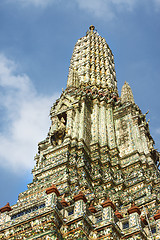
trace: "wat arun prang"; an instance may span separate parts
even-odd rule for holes
[[[158,168],[159,160],[159,154],[154,147],[154,141],[150,133],[146,115],[142,113],[139,107],[135,104],[131,88],[126,81],[123,86],[120,97],[118,93],[113,54],[104,38],[97,33],[94,26],[90,26],[85,36],[79,39],[74,48],[70,64],[67,87],[51,108],[50,114],[51,120],[51,125],[46,139],[38,144],[38,152],[35,158],[36,164],[33,170],[33,181],[28,186],[27,190],[19,194],[17,203],[12,206],[8,204],[0,209],[0,239],[53,239],[82,240],[111,239],[115,240],[122,239],[136,240],[141,239],[160,239],[160,173]]]

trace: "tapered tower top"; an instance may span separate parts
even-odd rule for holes
[[[93,86],[104,89],[109,90],[112,92],[117,92],[117,85],[113,54],[109,47],[104,38],[100,36],[93,25],[91,25],[85,36],[79,39],[75,45],[70,63],[68,79],[67,84],[67,88],[72,87],[80,88],[85,85]]]
[[[131,88],[127,82],[125,81],[124,85],[122,86],[121,95],[121,102],[124,103],[128,103],[126,102],[130,103],[134,103],[134,99],[133,94]]]

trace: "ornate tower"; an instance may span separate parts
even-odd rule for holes
[[[154,142],[150,134],[148,122],[146,122],[146,115],[142,113],[139,107],[135,104],[131,88],[126,81],[122,89],[120,98],[118,94],[113,55],[105,39],[98,35],[93,25],[90,27],[85,36],[78,40],[73,51],[68,76],[67,87],[51,108],[50,114],[51,120],[51,125],[46,139],[38,144],[38,153],[35,157],[36,164],[33,170],[33,181],[28,185],[28,189],[24,192],[20,193],[16,204],[12,206],[8,204],[0,209],[0,239],[65,239],[69,240],[80,239],[112,239],[116,240],[125,239],[160,239],[160,213],[159,209],[160,201],[160,175],[158,167],[159,161],[159,154],[154,148]]]

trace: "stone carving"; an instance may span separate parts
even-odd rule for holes
[[[62,116],[60,120],[56,115],[56,119],[55,117],[53,122],[52,120],[52,124],[49,131],[50,140],[53,145],[58,145],[62,143],[66,132],[66,125],[65,125],[66,123],[64,118]]]
[[[129,135],[126,131],[126,133],[118,139],[118,145],[120,146],[124,144],[128,141],[129,137],[128,139]]]

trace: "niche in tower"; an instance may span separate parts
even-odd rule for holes
[[[52,121],[52,125],[50,129],[50,133],[49,133],[52,145],[55,146],[62,144],[64,140],[66,134],[66,130],[67,116],[66,112],[59,114],[55,117],[54,121]]]

